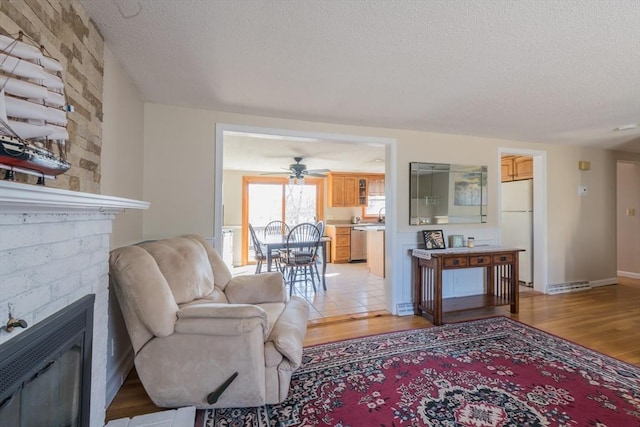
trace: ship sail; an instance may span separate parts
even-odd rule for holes
[[[30,60],[38,59],[43,56],[41,50],[34,46],[20,41],[11,37],[0,35],[0,50],[6,52],[11,52],[14,56],[25,59]]]
[[[0,167],[12,171],[18,171],[51,178],[67,171],[71,165],[65,160],[64,144],[69,137],[66,127],[67,121],[67,112],[72,110],[66,105],[64,93],[64,83],[61,77],[63,68],[59,61],[44,54],[43,49],[22,41],[22,33],[18,39],[0,35]],[[58,153],[53,152],[53,145],[58,146]]]

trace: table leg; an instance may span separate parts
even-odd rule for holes
[[[414,293],[413,297],[414,301],[413,300],[414,315],[422,315],[421,311],[419,307],[422,302],[422,285],[423,287],[422,278],[422,271],[423,267],[421,266],[418,258],[412,256],[412,261],[414,273],[413,282],[414,280],[413,287]]]
[[[485,281],[486,279],[485,288],[485,295],[496,296],[495,283],[495,271],[496,267],[493,265],[485,267],[485,276],[486,274]]]
[[[436,266],[434,272],[435,276],[434,299],[434,306],[433,321],[434,325],[438,326],[443,324],[443,311],[442,288],[442,259],[438,258],[436,262]]]
[[[322,262],[323,266],[322,267],[322,282],[323,288],[325,291],[327,290],[326,285],[326,278],[327,258],[327,246],[328,242],[323,242],[322,247]]]
[[[515,251],[514,254],[514,262],[512,266],[512,280],[511,287],[512,285],[511,299],[512,297],[511,306],[511,313],[516,314],[519,312],[519,252]]]
[[[267,271],[270,272],[272,271],[272,250],[268,245],[266,248],[266,255],[267,267]]]

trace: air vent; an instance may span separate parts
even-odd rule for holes
[[[399,316],[412,315],[414,314],[414,308],[412,303],[401,303],[397,304],[397,312]]]
[[[549,285],[548,290],[548,294],[557,294],[573,292],[585,290],[592,288],[588,281],[578,281],[576,282],[572,282],[556,284]]]

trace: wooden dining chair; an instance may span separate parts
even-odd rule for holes
[[[280,237],[285,238],[289,234],[290,230],[289,226],[285,222],[278,220],[273,220],[267,224],[267,225],[264,229],[263,234],[265,238],[272,237]],[[284,273],[284,266],[280,262],[280,249],[276,249],[271,252],[272,259],[276,261],[276,266]]]
[[[314,292],[316,292],[315,280],[314,276],[319,274],[317,268],[318,252],[321,236],[319,229],[315,224],[309,223],[302,223],[292,228],[287,238],[285,249],[282,254],[281,260],[286,269],[287,282],[290,286],[290,295],[293,294],[293,288],[298,280],[298,276],[301,271],[304,275],[305,287],[310,277]]]
[[[267,259],[262,250],[262,247],[254,229],[250,223],[248,226],[250,233],[253,247],[254,251],[254,255],[256,262],[256,268],[255,275],[261,272],[262,263]]]
[[[290,227],[284,222],[279,220],[275,220],[268,223],[264,230],[264,236],[284,236],[288,235],[290,231]]]

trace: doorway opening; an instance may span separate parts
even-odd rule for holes
[[[547,284],[546,251],[547,246],[546,201],[545,193],[546,183],[546,152],[531,150],[500,148],[498,152],[500,168],[498,189],[500,212],[499,219],[500,241],[502,245],[518,247],[526,250],[520,254],[520,281],[523,289],[532,289],[538,292],[546,293]]]
[[[318,133],[219,124],[216,127],[216,176],[215,181],[216,193],[223,197],[215,197],[215,208],[214,228],[217,236],[222,234],[223,227],[241,226],[239,221],[235,224],[231,223],[233,217],[240,218],[242,199],[240,185],[236,188],[229,187],[228,182],[232,180],[236,182],[244,175],[259,176],[266,171],[256,168],[258,162],[251,160],[256,153],[252,153],[250,149],[244,151],[248,171],[233,170],[227,169],[226,152],[230,148],[227,144],[240,134],[261,138],[262,159],[272,159],[284,156],[288,158],[298,156],[308,159],[310,168],[326,168],[332,171],[343,171],[332,164],[319,164],[316,160],[322,156],[310,156],[306,154],[315,150],[324,151],[324,155],[335,154],[336,150],[332,149],[336,144],[340,144],[341,151],[349,153],[356,149],[366,152],[374,151],[370,147],[375,147],[383,153],[382,164],[386,178],[384,187],[388,195],[385,199],[383,213],[386,218],[387,234],[385,245],[387,254],[392,254],[395,243],[395,226],[392,221],[394,214],[395,198],[391,189],[395,187],[397,173],[395,164],[396,148],[394,139]],[[386,278],[381,280],[380,296],[384,302],[383,306],[393,313],[396,299],[395,294],[399,294],[401,290],[394,290],[390,284],[394,283],[393,275],[402,273],[394,270],[389,255],[385,261],[387,274]],[[322,219],[326,222],[333,220],[331,213],[327,213],[326,190],[323,199],[319,202],[318,219]],[[290,150],[297,150],[284,154],[279,151],[283,144]],[[274,213],[287,219],[286,208]],[[346,272],[332,272],[328,268],[328,276],[332,274],[346,276]],[[364,216],[359,207],[356,216]],[[214,245],[220,245],[219,239],[214,239]],[[354,156],[346,154],[345,158],[365,156]],[[248,241],[248,237],[242,239],[243,244]],[[382,208],[378,207],[375,219]],[[249,222],[249,212],[244,222]],[[280,159],[280,167],[285,162]]]

